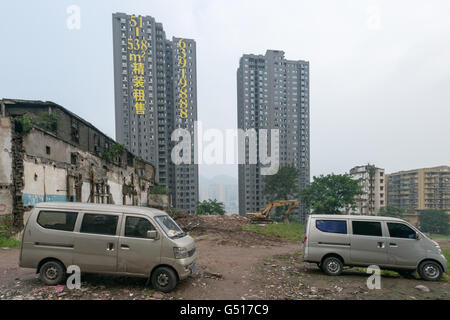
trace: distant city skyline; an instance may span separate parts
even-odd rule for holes
[[[201,175],[199,179],[200,185],[200,201],[209,200],[216,200],[224,203],[225,209],[227,214],[238,214],[238,179],[230,176],[224,175],[217,175],[211,178],[207,178]]]

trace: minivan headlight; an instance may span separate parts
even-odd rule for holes
[[[438,245],[436,246],[435,246],[439,254],[443,254],[442,253],[441,249],[439,245]]]
[[[174,247],[173,249],[174,251],[174,255],[176,259],[183,259],[188,257],[188,250],[185,248]]]

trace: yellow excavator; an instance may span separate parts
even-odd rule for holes
[[[289,206],[284,215],[284,221],[287,225],[289,222],[288,218],[290,214],[298,205],[298,200],[280,200],[276,201],[270,203],[263,209],[259,212],[253,213],[247,213],[246,216],[254,223],[273,223],[273,221],[270,217],[270,213],[272,208],[282,206]]]

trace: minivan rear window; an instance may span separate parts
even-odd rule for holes
[[[90,214],[84,214],[84,215],[81,227],[80,232],[85,233],[99,234],[108,235],[116,235],[116,231],[118,219],[118,216],[114,215]]]
[[[40,211],[37,219],[37,223],[41,226],[47,229],[57,230],[64,231],[73,231],[74,229],[78,213],[74,212],[45,211]]]
[[[316,220],[316,228],[321,231],[325,232],[334,233],[346,234],[347,232],[347,226],[346,221],[338,220]]]
[[[352,221],[353,234],[356,235],[373,236],[377,236],[381,237],[382,235],[381,223],[380,222],[370,221]]]

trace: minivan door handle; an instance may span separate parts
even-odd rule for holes
[[[129,245],[125,244],[121,244],[121,249],[128,250],[130,249]]]
[[[390,247],[397,247],[399,246],[395,243],[389,243]]]
[[[114,243],[110,243],[112,242],[108,243],[107,248],[106,250],[109,251],[113,251],[114,249]]]
[[[380,248],[384,248],[385,246],[384,242],[377,242],[377,247]]]

